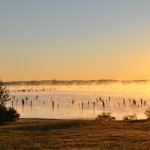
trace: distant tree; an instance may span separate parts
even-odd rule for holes
[[[14,108],[7,108],[6,105],[9,100],[11,100],[12,97],[11,96],[10,91],[6,89],[6,87],[2,81],[0,79],[0,122],[9,122],[17,120],[20,116]]]

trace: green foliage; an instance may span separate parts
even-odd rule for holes
[[[6,105],[9,100],[11,100],[11,95],[9,91],[9,90],[6,89],[6,87],[2,81],[0,79],[0,122],[9,122],[17,120],[20,116],[14,108],[7,108]]]
[[[145,111],[145,115],[147,116],[147,119],[150,119],[150,108]]]
[[[107,113],[103,112],[103,113],[97,116],[96,119],[97,120],[105,121],[109,121],[116,120],[116,119],[113,115],[112,117],[110,112]]]
[[[125,121],[130,120],[137,120],[137,115],[135,114],[131,115],[127,115],[123,117],[124,122]]]

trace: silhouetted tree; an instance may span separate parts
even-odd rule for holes
[[[6,87],[2,81],[0,79],[0,122],[9,122],[17,120],[20,116],[14,108],[7,108],[6,105],[9,100],[11,100],[12,97],[11,96],[10,91],[6,89]]]
[[[6,87],[2,81],[0,79],[0,105],[5,106],[8,101],[11,100],[11,95],[9,91],[9,90],[6,89]]]

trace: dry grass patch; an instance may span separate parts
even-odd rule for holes
[[[122,149],[127,150],[125,149],[145,150],[149,149],[150,142],[149,138],[150,136],[150,121],[129,121],[125,122],[123,121],[109,121],[103,122],[95,120],[37,120],[25,119],[21,119],[14,123],[6,123],[0,125],[0,149],[47,149],[97,149],[104,150],[111,149],[118,150]]]

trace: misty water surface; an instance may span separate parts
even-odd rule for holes
[[[39,118],[62,119],[93,119],[99,114],[103,112],[111,112],[114,117],[119,120],[123,118],[123,116],[128,115],[137,114],[138,119],[142,119],[146,118],[145,113],[144,115],[145,110],[149,108],[150,104],[150,83],[148,82],[146,83],[115,83],[95,85],[94,84],[90,85],[63,85],[59,86],[59,85],[55,86],[49,85],[51,86],[45,85],[31,86],[7,86],[11,90],[11,94],[15,96],[14,100],[10,101],[7,105],[12,106],[21,114],[21,118]],[[105,107],[101,103],[100,99],[104,101]],[[133,106],[133,98],[137,102]],[[24,100],[24,105],[22,105],[22,100]],[[23,89],[26,91],[18,91]],[[36,99],[37,95],[39,97]],[[26,101],[26,96],[28,98]]]

